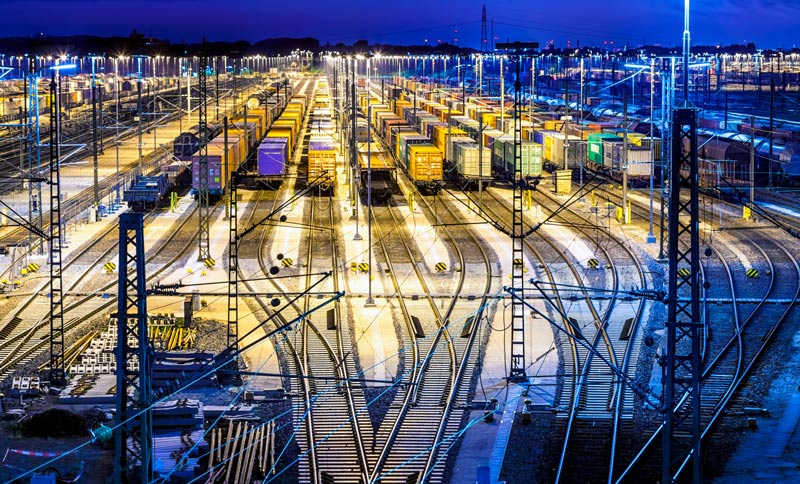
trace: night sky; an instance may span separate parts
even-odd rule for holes
[[[493,18],[495,38],[545,43],[553,39],[556,46],[597,45],[613,40],[615,46],[647,44],[680,45],[683,26],[683,2],[679,0],[572,0],[568,1],[508,0],[501,1],[445,0],[345,0],[235,0],[226,2],[218,0],[0,0],[5,20],[2,35],[65,34],[128,35],[134,28],[146,35],[175,41],[197,42],[204,36],[210,40],[257,40],[273,37],[315,37],[322,42],[351,44],[360,39],[381,43],[414,44],[453,42],[469,47],[479,47],[481,6],[486,4],[489,35]],[[724,44],[754,42],[761,48],[790,48],[800,44],[800,0],[693,0],[691,26],[693,44]]]

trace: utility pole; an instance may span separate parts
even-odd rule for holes
[[[627,88],[626,84],[622,84],[623,108],[623,125],[624,129],[623,133],[622,166],[623,183],[622,192],[623,223],[627,225],[629,223],[628,216],[628,125],[628,105]]]
[[[137,119],[138,147],[138,171],[140,175],[143,174],[143,169],[142,164],[143,160],[142,121],[142,66],[142,59],[147,57],[142,55],[133,56],[137,59],[137,97],[138,101],[137,106]]]
[[[92,123],[93,165],[93,194],[94,210],[97,210],[99,203],[99,191],[98,168],[98,139],[97,132],[98,128],[97,109],[96,67],[95,61],[98,56],[90,56],[91,66],[91,86],[92,108]]]
[[[755,183],[755,146],[754,139],[755,135],[754,124],[755,119],[752,114],[750,117],[750,164],[749,169],[750,173],[749,194],[749,199],[751,206],[751,208],[754,203]],[[772,149],[771,145],[769,149]],[[770,155],[770,161],[772,158]]]
[[[352,131],[350,143],[350,148],[351,154],[350,159],[351,168],[354,172],[353,182],[354,204],[354,215],[356,230],[353,240],[362,240],[362,236],[359,233],[358,229],[359,225],[358,214],[359,195],[358,184],[360,180],[360,172],[358,165],[356,145],[357,127],[357,111],[356,82],[356,61],[354,57],[352,58],[351,81],[351,95]]]
[[[501,118],[500,131],[503,131],[505,134],[505,126],[504,122],[505,112],[505,107],[504,102],[505,98],[504,75],[504,68],[503,64],[504,56],[503,54],[500,58],[500,114]],[[498,48],[502,50],[501,44],[498,44]]]
[[[365,302],[365,307],[373,307],[375,304],[372,294],[372,220],[371,192],[372,190],[371,155],[371,131],[372,109],[370,83],[370,55],[368,55],[366,61],[366,72],[367,78],[366,82],[367,96],[367,135],[368,139],[367,144],[367,203],[368,241],[368,296]]]
[[[654,244],[656,241],[653,230],[653,204],[655,157],[654,126],[653,122],[654,102],[655,59],[654,57],[650,59],[650,79],[649,83],[650,89],[650,127],[649,131],[650,143],[650,155],[649,198],[649,232],[646,241],[649,244]]]

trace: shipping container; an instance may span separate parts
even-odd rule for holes
[[[409,175],[416,183],[440,182],[443,178],[443,161],[442,152],[432,144],[414,144],[409,146],[409,165],[408,167]]]
[[[491,150],[486,147],[481,147],[474,142],[453,142],[452,149],[455,154],[455,158],[456,170],[462,180],[474,180],[481,179],[488,181],[492,179],[492,161]]]
[[[586,156],[586,143],[576,136],[569,136],[568,161],[567,169],[577,168],[585,162]],[[567,137],[561,133],[551,135],[552,151],[551,155],[552,157],[551,162],[558,169],[565,169],[565,151],[564,147]]]
[[[208,187],[209,195],[216,196],[222,195],[227,179],[226,171],[224,168],[223,155],[216,153],[208,155]],[[196,194],[199,189],[200,179],[199,175],[200,171],[200,164],[198,155],[192,158],[192,192]]]
[[[308,153],[308,171],[307,176],[308,184],[317,181],[322,182],[324,179],[324,185],[334,186],[336,178],[336,152],[333,144],[330,140],[318,139],[313,145],[316,149],[311,148],[312,144],[310,142]]]
[[[258,146],[258,152],[257,171],[259,176],[270,176],[283,175],[289,162],[289,142],[288,138],[267,138]]]
[[[397,152],[396,156],[406,170],[409,170],[409,146],[419,144],[430,144],[430,140],[426,137],[416,132],[404,132],[398,134],[397,148]]]
[[[622,142],[622,139],[612,134],[600,133],[595,133],[588,135],[587,146],[587,159],[590,163],[594,163],[596,165],[602,166],[604,162],[604,146],[603,142],[606,141]]]
[[[649,149],[629,144],[627,148],[628,175],[638,177],[646,176],[649,177],[652,167]],[[611,171],[622,171],[624,155],[623,143],[614,143],[611,148]]]
[[[541,144],[529,141],[522,141],[520,147],[520,162],[518,167],[515,167],[514,160],[514,143],[512,139],[503,139],[500,143],[503,147],[503,158],[499,173],[503,178],[511,180],[515,177],[516,169],[519,168],[521,176],[525,177],[532,176],[540,176],[543,168],[543,148]]]
[[[291,160],[293,156],[295,146],[294,142],[294,138],[290,127],[273,126],[267,134],[266,138],[284,138],[288,140],[289,159]]]

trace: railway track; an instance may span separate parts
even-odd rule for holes
[[[477,355],[471,352],[477,332],[472,330],[483,318],[482,310],[490,293],[492,272],[488,254],[472,232],[464,228],[455,229],[445,225],[454,222],[456,211],[445,207],[437,212],[422,196],[416,198],[423,201],[426,218],[432,221],[449,251],[449,267],[458,268],[455,279],[431,275],[421,262],[425,258],[420,246],[407,243],[414,238],[408,234],[404,214],[394,207],[372,207],[371,211],[380,248],[378,260],[385,264],[391,276],[397,301],[402,313],[409,339],[404,345],[408,350],[403,352],[405,372],[402,379],[409,385],[400,390],[394,399],[403,405],[393,405],[378,432],[377,441],[384,446],[373,468],[370,482],[445,482],[446,456],[459,437],[464,415],[463,407],[469,399],[470,387],[477,363]],[[475,276],[484,274],[483,284],[470,285],[466,282],[465,273]],[[467,299],[466,304],[459,299],[459,295]]]
[[[578,471],[582,480],[588,476],[607,475],[614,462],[617,426],[632,419],[633,393],[626,385],[633,381],[638,350],[637,329],[644,305],[643,299],[619,293],[623,288],[645,287],[643,272],[635,255],[620,241],[604,230],[592,233],[586,228],[595,221],[564,211],[552,220],[552,224],[572,226],[574,234],[566,233],[559,227],[537,231],[543,244],[526,242],[526,250],[537,263],[541,278],[535,285],[556,307],[555,321],[574,317],[574,323],[563,325],[573,335],[567,340],[570,356],[563,354],[564,372],[556,407],[559,424],[556,428],[563,433],[562,445],[554,480],[572,481]],[[510,205],[495,189],[490,189],[482,207],[493,220],[506,220],[510,218]],[[558,209],[559,202],[540,193],[536,199],[550,214]],[[628,319],[632,319],[629,338],[619,339]],[[586,449],[595,449],[591,462],[583,462]],[[600,269],[592,269],[586,256],[588,250]],[[586,339],[581,345],[576,343],[577,331]],[[595,456],[608,454],[607,461]]]
[[[117,300],[114,290],[117,284],[116,276],[100,276],[106,279],[86,281],[86,288],[79,287],[86,277],[100,273],[105,262],[117,260],[116,245],[118,239],[115,228],[119,227],[115,224],[105,230],[101,237],[91,242],[88,247],[64,264],[65,269],[72,268],[77,274],[70,273],[75,279],[64,291],[65,336],[84,322],[103,311],[114,307]],[[49,298],[44,305],[37,296],[50,285],[46,280],[36,293],[24,301],[8,319],[4,328],[13,327],[0,345],[0,375],[6,377],[14,366],[26,363],[35,357],[41,349],[49,343]],[[187,254],[197,233],[195,224],[189,223],[196,209],[191,209],[178,220],[178,226],[161,238],[146,253],[149,270],[148,280],[156,279]],[[70,292],[77,294],[70,301]],[[107,293],[107,298],[97,297]],[[177,252],[174,246],[181,247]],[[71,277],[65,273],[66,278]]]
[[[88,207],[92,206],[94,199],[94,188],[90,186],[62,201],[61,208],[61,216],[62,224],[79,216]],[[32,252],[42,240],[37,237],[32,237],[25,227],[18,226],[0,227],[0,245],[7,247],[25,247],[32,241],[32,245],[26,249]],[[101,199],[106,197],[113,193],[120,180],[127,180],[135,173],[140,171],[137,163],[129,163],[125,166],[121,166],[119,177],[115,174],[98,180],[98,192]],[[153,171],[159,166],[160,162],[171,157],[171,151],[157,151],[144,154],[142,158],[142,171],[146,173]],[[23,260],[26,254],[22,252],[12,264],[1,273],[0,277],[10,278],[9,273],[11,267]],[[46,234],[49,229],[50,211],[42,212],[42,229]],[[137,134],[133,125],[127,127],[124,133],[120,136],[120,140]],[[164,119],[165,123],[176,120],[179,113],[170,113]],[[89,136],[90,133],[83,131],[81,136]]]
[[[704,280],[709,282],[703,311],[708,317],[702,341],[704,368],[701,383],[702,406],[701,426],[704,440],[724,438],[714,433],[716,429],[731,430],[721,423],[727,415],[741,413],[741,404],[737,402],[737,393],[750,375],[781,324],[791,319],[800,285],[796,261],[786,249],[769,237],[771,230],[746,230],[754,227],[742,221],[726,220],[726,228],[738,229],[721,232],[713,228],[718,215],[712,211],[711,204],[700,204],[704,211],[701,218],[711,224],[702,236],[708,248],[702,266]],[[626,455],[625,466],[618,467],[614,482],[635,482],[641,479],[653,479],[661,473],[653,456],[660,455],[660,439],[663,428],[657,420],[641,444]],[[687,443],[678,441],[682,457],[675,469],[675,478],[684,471],[689,461]],[[755,280],[764,282],[757,284],[746,275],[749,268],[757,268],[764,278]],[[683,395],[676,407],[677,411],[687,410],[687,396]],[[723,453],[713,451],[711,459],[717,462],[728,457]],[[643,217],[647,216],[646,209],[634,203],[633,210]]]

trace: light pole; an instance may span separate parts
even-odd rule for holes
[[[137,123],[138,147],[138,171],[140,175],[143,174],[142,167],[143,156],[142,123],[142,60],[149,57],[145,55],[136,55],[132,57],[137,58],[137,115],[136,119]]]
[[[649,192],[650,197],[649,204],[649,232],[647,238],[647,244],[654,244],[656,241],[653,231],[653,203],[654,181],[654,171],[655,163],[654,156],[653,123],[654,101],[654,90],[655,68],[655,58],[651,58],[650,63],[650,128],[649,132],[650,140],[650,158],[651,162],[649,182]]]
[[[114,75],[114,86],[116,102],[115,129],[115,138],[114,142],[115,148],[116,170],[115,198],[115,206],[121,206],[120,187],[119,140],[119,124],[120,98],[119,93],[121,85],[119,81],[119,68],[118,68],[120,57],[116,57],[114,60],[114,66],[115,70]]]
[[[351,56],[351,67],[350,71],[351,79],[351,103],[352,127],[350,143],[351,157],[351,167],[354,171],[353,181],[354,205],[354,215],[356,230],[353,240],[357,241],[362,240],[359,230],[358,208],[359,198],[358,185],[360,178],[360,170],[358,170],[358,164],[356,146],[357,125],[356,122],[357,112],[356,87],[356,58]]]
[[[91,86],[92,108],[92,122],[93,166],[93,195],[94,209],[96,210],[99,205],[98,154],[98,142],[97,131],[98,127],[97,112],[97,98],[96,75],[96,66],[95,59],[104,57],[96,56],[90,56],[91,66]]]
[[[372,295],[372,246],[371,213],[372,209],[371,204],[371,193],[372,189],[371,180],[371,103],[370,80],[369,70],[370,68],[370,55],[366,56],[366,67],[367,111],[367,181],[367,203],[368,207],[367,211],[368,233],[368,296],[365,303],[367,307],[375,305]]]

